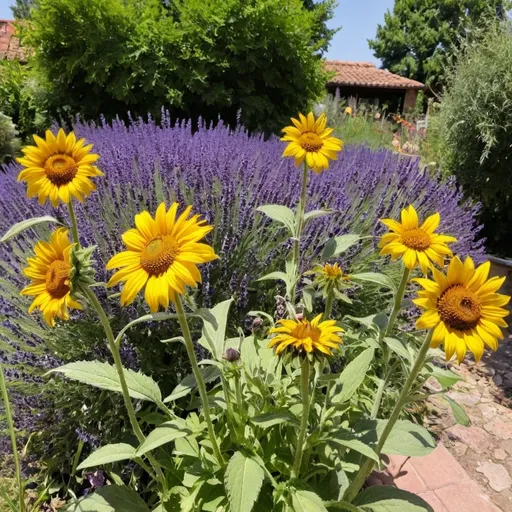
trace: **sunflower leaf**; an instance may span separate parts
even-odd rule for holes
[[[359,235],[349,234],[340,236],[334,237],[329,240],[325,246],[321,256],[321,261],[325,261],[340,254],[359,242],[361,237]]]
[[[39,224],[50,222],[55,223],[62,225],[58,220],[50,216],[43,216],[24,220],[12,226],[0,239],[0,243],[5,242],[18,235],[24,231],[33,227]]]
[[[80,361],[78,362],[69,363],[49,371],[46,375],[53,373],[60,373],[69,378],[99,388],[118,392],[122,392],[122,390],[117,371],[115,367],[106,362],[92,361]],[[157,383],[150,377],[132,370],[124,368],[124,375],[130,396],[135,399],[151,401],[157,403],[161,402],[162,398],[160,389]]]
[[[119,461],[130,459],[134,457],[136,450],[133,446],[125,443],[117,443],[113,444],[109,444],[101,447],[88,456],[77,468],[79,470]]]
[[[272,204],[267,205],[263,205],[257,208],[257,211],[264,213],[268,217],[281,223],[285,225],[293,236],[295,236],[295,230],[296,226],[295,219],[295,215],[293,211],[287,207],[282,205]]]
[[[95,492],[77,501],[74,501],[64,509],[64,512],[150,512],[147,506],[134,490],[127,487],[115,485],[110,485],[100,488]]]
[[[230,460],[225,473],[225,485],[227,492],[230,505],[230,509],[234,512],[251,512],[258,497],[265,478],[265,474],[263,468],[252,457],[248,457],[241,452],[236,452]]]

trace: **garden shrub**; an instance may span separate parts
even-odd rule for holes
[[[132,226],[134,214],[146,208],[153,214],[159,202],[176,200],[194,205],[194,209],[216,228],[207,238],[221,259],[202,267],[203,284],[192,297],[198,306],[208,307],[234,296],[234,308],[242,321],[249,310],[274,310],[274,295],[283,293],[281,286],[255,282],[260,276],[278,268],[290,246],[282,230],[271,228],[269,220],[255,210],[259,205],[283,201],[292,207],[297,201],[300,188],[300,171],[287,159],[282,159],[283,144],[278,139],[250,136],[241,129],[233,131],[220,123],[214,128],[201,124],[193,134],[190,122],[172,125],[168,114],[162,113],[163,125],[135,119],[128,127],[118,120],[111,125],[75,124],[75,132],[94,144],[94,151],[101,155],[98,165],[106,175],[98,180],[98,188],[77,211],[84,245],[95,245],[97,280],[106,282],[105,262],[121,248],[119,233]],[[22,380],[14,384],[17,426],[27,434],[37,432],[31,439],[31,452],[48,464],[50,452],[62,471],[69,472],[80,437],[88,442],[83,453],[100,443],[123,440],[125,423],[121,399],[88,387],[55,379],[48,381],[41,376],[47,369],[66,362],[94,358],[109,360],[100,326],[89,311],[73,313],[74,322],[66,322],[51,330],[42,326],[39,316],[26,314],[30,302],[18,293],[27,282],[21,271],[32,248],[34,233],[30,230],[0,248],[0,344],[10,381]],[[329,237],[352,232],[369,237],[341,260],[342,267],[351,273],[362,269],[399,273],[399,266],[389,266],[384,258],[376,258],[377,236],[385,229],[377,222],[380,217],[398,217],[401,208],[412,201],[423,216],[439,210],[442,220],[440,231],[457,236],[458,240],[451,248],[463,257],[470,252],[477,261],[483,258],[482,244],[474,239],[479,230],[474,218],[479,209],[464,202],[452,181],[444,182],[420,171],[418,160],[387,152],[354,146],[345,149],[325,173],[311,176],[308,209],[333,208],[337,213],[311,221],[302,242],[305,271],[321,252]],[[140,324],[125,334],[122,357],[125,365],[151,375],[167,394],[184,375],[184,355],[178,345],[159,343],[178,334],[167,321],[165,328],[160,324]],[[25,199],[25,186],[15,181],[20,167],[12,163],[0,177],[0,234],[17,220],[50,213],[62,219],[66,215],[61,207],[56,211]],[[344,313],[361,316],[375,312],[374,305],[387,298],[369,285],[353,297],[353,305],[344,305]],[[126,310],[120,308],[118,298],[100,291],[100,298],[110,317],[121,324],[147,310],[142,299]],[[255,292],[265,286],[265,301]],[[141,407],[138,414],[151,412]],[[38,227],[39,236],[48,234]],[[37,390],[37,396],[25,396]]]
[[[509,22],[496,26],[491,26],[482,41],[469,46],[459,58],[449,85],[440,105],[440,123],[445,146],[443,151],[445,172],[454,174],[467,195],[481,201],[483,206],[481,214],[488,248],[511,256],[512,218],[512,175],[510,171],[511,161],[512,119],[512,27]]]
[[[39,84],[30,65],[21,63],[17,61],[0,60],[0,112],[12,118],[21,139],[25,142],[32,140],[32,134],[37,133],[41,134],[52,123],[47,108],[48,98],[46,89]]]
[[[10,118],[0,112],[0,164],[7,161],[15,156],[18,150],[19,150],[20,142],[17,136],[18,133]]]
[[[101,0],[38,0],[37,7],[31,10],[31,29],[26,31],[26,44],[35,49],[34,62],[51,91],[56,112],[63,106],[72,113],[79,113],[86,119],[98,120],[102,116],[111,119],[121,112],[131,111],[133,115],[159,114],[160,106],[171,107],[173,116],[215,120],[219,116],[234,126],[239,119],[249,130],[277,132],[290,114],[312,103],[323,91],[326,79],[320,54],[331,34],[324,26],[332,11],[332,2],[326,2],[322,8],[306,9],[300,0],[258,0],[249,4],[236,0],[204,2],[200,0],[182,2]]]

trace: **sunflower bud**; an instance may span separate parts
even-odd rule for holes
[[[224,354],[222,358],[229,362],[237,362],[240,358],[240,354],[237,349],[232,348],[228,348]]]
[[[95,272],[93,266],[92,254],[96,248],[95,246],[85,248],[75,249],[71,252],[71,261],[72,267],[70,271],[70,280],[71,284],[70,286],[72,293],[77,291],[82,286],[89,286],[95,282]]]

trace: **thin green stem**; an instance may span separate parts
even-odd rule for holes
[[[381,332],[380,340],[381,340],[385,337],[389,336],[392,332],[396,319],[401,308],[401,304],[405,293],[406,286],[409,280],[410,270],[404,266],[404,270],[401,281],[399,287],[395,296],[394,304],[391,312],[387,326],[385,331]]]
[[[71,229],[74,242],[76,243],[78,248],[80,248],[80,242],[79,238],[78,227],[72,199],[69,200],[68,207],[71,224]]]
[[[295,305],[297,285],[300,277],[300,241],[303,228],[307,194],[308,172],[308,167],[306,161],[304,161],[302,184],[302,190],[296,214],[296,231],[294,239],[293,256],[293,260],[296,274],[291,289],[290,298],[290,302]]]
[[[19,497],[19,508],[20,512],[25,512],[24,491],[22,480],[19,456],[17,449],[16,437],[15,432],[13,418],[9,400],[9,398],[2,365],[0,365],[0,384],[2,396],[4,402],[5,414],[9,432],[14,461],[16,478],[18,487]]]
[[[206,388],[204,382],[197,360],[194,349],[194,346],[187,320],[180,297],[178,295],[178,299],[175,304],[179,322],[185,342],[185,345],[192,369],[196,382],[203,407],[203,413],[207,426],[209,436],[215,456],[221,466],[225,465],[225,461],[219,448],[213,425],[209,411],[209,406]]]
[[[325,321],[329,319],[331,315],[334,297],[334,293],[332,287],[331,287],[327,295],[324,314],[323,316],[323,320]]]
[[[433,330],[430,330],[425,339],[419,351],[418,355],[392,412],[380,437],[377,445],[375,449],[376,454],[380,456],[385,443],[401,413],[404,406],[408,401],[409,393],[423,366],[430,346]],[[343,499],[352,502],[359,492],[375,465],[375,461],[371,459],[367,459],[356,475],[353,481],[345,493]]]
[[[115,342],[115,338],[108,318],[104,310],[96,296],[88,286],[84,286],[81,290],[86,296],[89,302],[96,311],[103,327],[107,338],[109,348],[113,356],[115,367],[117,371],[120,383],[125,406],[127,411],[132,429],[140,444],[142,444],[146,439],[137,420],[134,408],[130,397],[128,388],[125,377],[119,350]],[[148,453],[147,457],[165,490],[166,482],[160,466],[154,457]]]
[[[79,462],[82,451],[84,446],[84,442],[80,438],[77,450],[74,457],[73,462],[70,478],[70,480],[75,477],[77,467]]]
[[[304,444],[306,438],[310,406],[309,384],[310,372],[310,362],[306,354],[303,361],[301,371],[301,384],[302,406],[303,406],[301,423],[300,428],[295,455],[294,462],[291,473],[291,479],[295,479],[299,477],[303,454]]]
[[[377,391],[371,413],[371,419],[376,419],[380,408],[381,403],[385,388],[391,376],[395,370],[399,363],[395,363],[395,364],[391,366],[385,376],[381,381],[377,390]]]

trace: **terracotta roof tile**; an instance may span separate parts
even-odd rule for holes
[[[0,60],[18,60],[21,62],[26,62],[27,58],[27,53],[24,48],[20,47],[19,38],[14,35],[16,30],[12,20],[0,20]]]
[[[424,84],[392,73],[386,70],[378,69],[374,64],[365,62],[356,62],[332,60],[327,60],[325,63],[326,70],[333,71],[337,74],[329,80],[328,85],[370,87],[388,88],[397,89],[420,89],[424,88]]]

